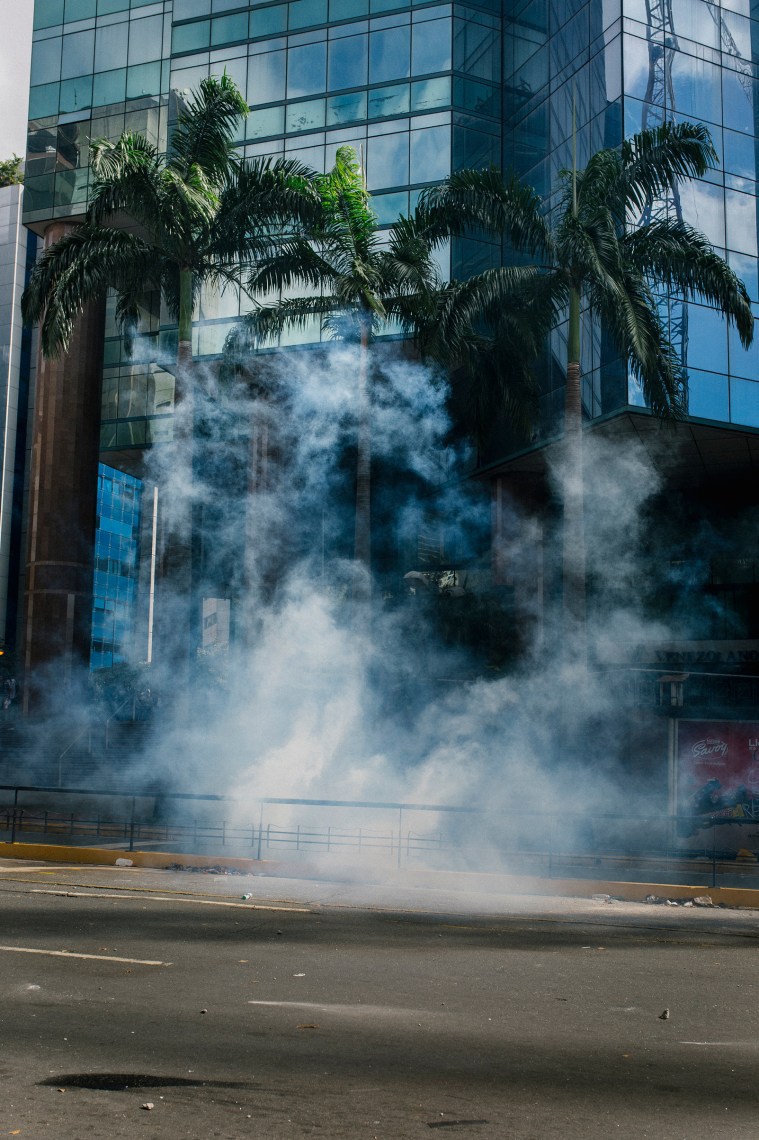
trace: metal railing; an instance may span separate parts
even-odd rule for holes
[[[260,798],[244,814],[235,798],[217,795],[0,785],[0,830],[10,842],[53,842],[64,845],[106,846],[120,851],[150,850],[270,859],[350,856],[351,860],[380,858],[397,867],[433,867],[440,870],[503,871],[548,878],[567,877],[709,885],[732,882],[759,887],[759,824],[754,820],[708,816],[585,814],[536,812],[504,813],[459,806],[392,802]]]

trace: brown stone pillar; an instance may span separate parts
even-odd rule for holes
[[[47,668],[53,671],[53,684],[58,693],[69,683],[75,664],[88,664],[90,648],[103,340],[105,301],[90,303],[76,323],[67,353],[47,360],[38,348],[28,510],[28,543],[22,659],[24,666],[24,710],[39,710],[44,703]],[[53,244],[71,228],[70,222],[54,222],[46,229],[45,246]]]

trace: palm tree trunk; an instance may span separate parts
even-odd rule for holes
[[[357,405],[357,460],[354,558],[357,572],[354,581],[354,599],[368,602],[371,596],[371,398],[369,382],[369,326],[362,320],[360,342]]]
[[[194,598],[194,541],[197,528],[192,499],[194,480],[194,405],[192,331],[192,270],[181,269],[179,283],[180,299],[174,406],[174,444],[171,450],[170,469],[163,474],[168,490],[163,497],[166,504],[166,542],[162,564],[163,601],[161,608],[159,650],[171,674],[174,695],[181,703],[186,697],[191,678],[191,663],[194,659],[200,631],[200,615],[195,613],[199,600]]]
[[[570,296],[568,354],[565,400],[564,437],[565,443],[563,497],[563,636],[565,653],[575,660],[586,660],[586,584],[583,487],[583,456],[580,349],[580,290],[572,289]]]

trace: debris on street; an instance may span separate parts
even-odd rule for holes
[[[166,870],[177,872],[186,872],[219,875],[242,875],[245,873],[237,868],[219,865],[203,866],[186,865],[179,863],[172,863],[167,866]]]
[[[154,1109],[154,1102],[146,1102],[141,1105],[141,1109],[150,1111]]]
[[[670,1012],[669,1008],[665,1008],[662,1013],[658,1015],[659,1019],[663,1020],[667,1020],[670,1016]]]

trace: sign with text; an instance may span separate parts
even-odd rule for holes
[[[759,843],[759,723],[743,721],[699,721],[679,720],[678,727],[677,780],[678,792],[678,815],[694,817],[692,834],[683,838],[691,839],[700,832],[703,840],[703,828],[710,826],[713,819],[717,826],[722,825],[717,843],[720,848],[745,847],[755,848]],[[729,827],[731,823],[744,826]]]

